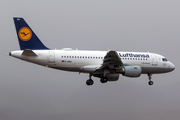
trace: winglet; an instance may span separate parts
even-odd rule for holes
[[[23,18],[14,17],[14,19],[13,17],[15,25],[18,38],[19,42],[19,43],[21,50],[28,49],[33,50],[46,49],[50,49],[46,47],[40,40],[36,35],[25,21]]]

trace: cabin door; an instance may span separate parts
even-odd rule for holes
[[[55,55],[53,51],[49,51],[49,63],[55,63]]]
[[[157,66],[157,56],[153,54],[151,55],[152,57],[152,64],[153,66]]]

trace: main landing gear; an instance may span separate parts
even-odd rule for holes
[[[152,76],[153,75],[149,73],[148,75],[149,79],[148,85],[149,83],[149,85],[153,85],[154,83],[152,80],[151,82]]]
[[[93,85],[94,81],[91,79],[92,75],[90,73],[89,78],[86,82],[86,83],[88,86]]]
[[[108,81],[109,80],[105,77],[101,77],[103,78],[100,78],[101,83],[107,83]]]
[[[89,78],[86,82],[87,85],[89,86],[93,85],[94,81],[91,79],[92,75],[91,73],[89,76]],[[105,77],[101,77],[103,78],[100,78],[100,82],[103,83],[107,83],[108,81],[109,80]]]
[[[91,79],[90,79],[86,81],[86,83],[88,86],[93,85],[94,81]]]

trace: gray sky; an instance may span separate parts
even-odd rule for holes
[[[1,53],[0,92],[0,120],[56,120],[62,119],[66,120],[110,120],[128,119],[139,120],[150,120],[154,119],[163,120],[179,120],[180,116],[180,105],[179,68],[180,32],[180,1],[178,0],[112,0],[23,0],[0,0],[0,13],[1,17],[0,24],[0,49]],[[112,82],[105,84],[101,84],[97,78],[93,78],[95,83],[92,87],[88,87],[85,83],[88,78],[88,74],[80,74],[55,70],[36,65],[16,59],[4,54],[10,51],[19,49],[19,46],[12,17],[23,17],[46,46],[59,49],[67,47],[91,50],[105,50],[110,49],[122,51],[148,51],[160,54],[164,56],[169,60],[175,64],[176,68],[173,72],[165,74],[153,75],[153,81],[156,83],[152,86],[148,86],[148,79],[147,75],[143,75],[139,78],[129,78],[121,76],[117,82]]]

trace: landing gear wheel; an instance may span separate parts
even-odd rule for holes
[[[88,86],[93,85],[94,81],[91,79],[90,79],[86,81],[86,83]]]
[[[148,83],[149,85],[153,85],[154,83],[155,82],[151,81],[152,77],[152,75],[153,74],[149,73],[147,74],[149,78],[149,82]]]
[[[153,81],[149,81],[148,83],[149,85],[153,85],[155,83]]]
[[[109,80],[105,77],[103,77],[100,79],[101,83],[105,83]]]

